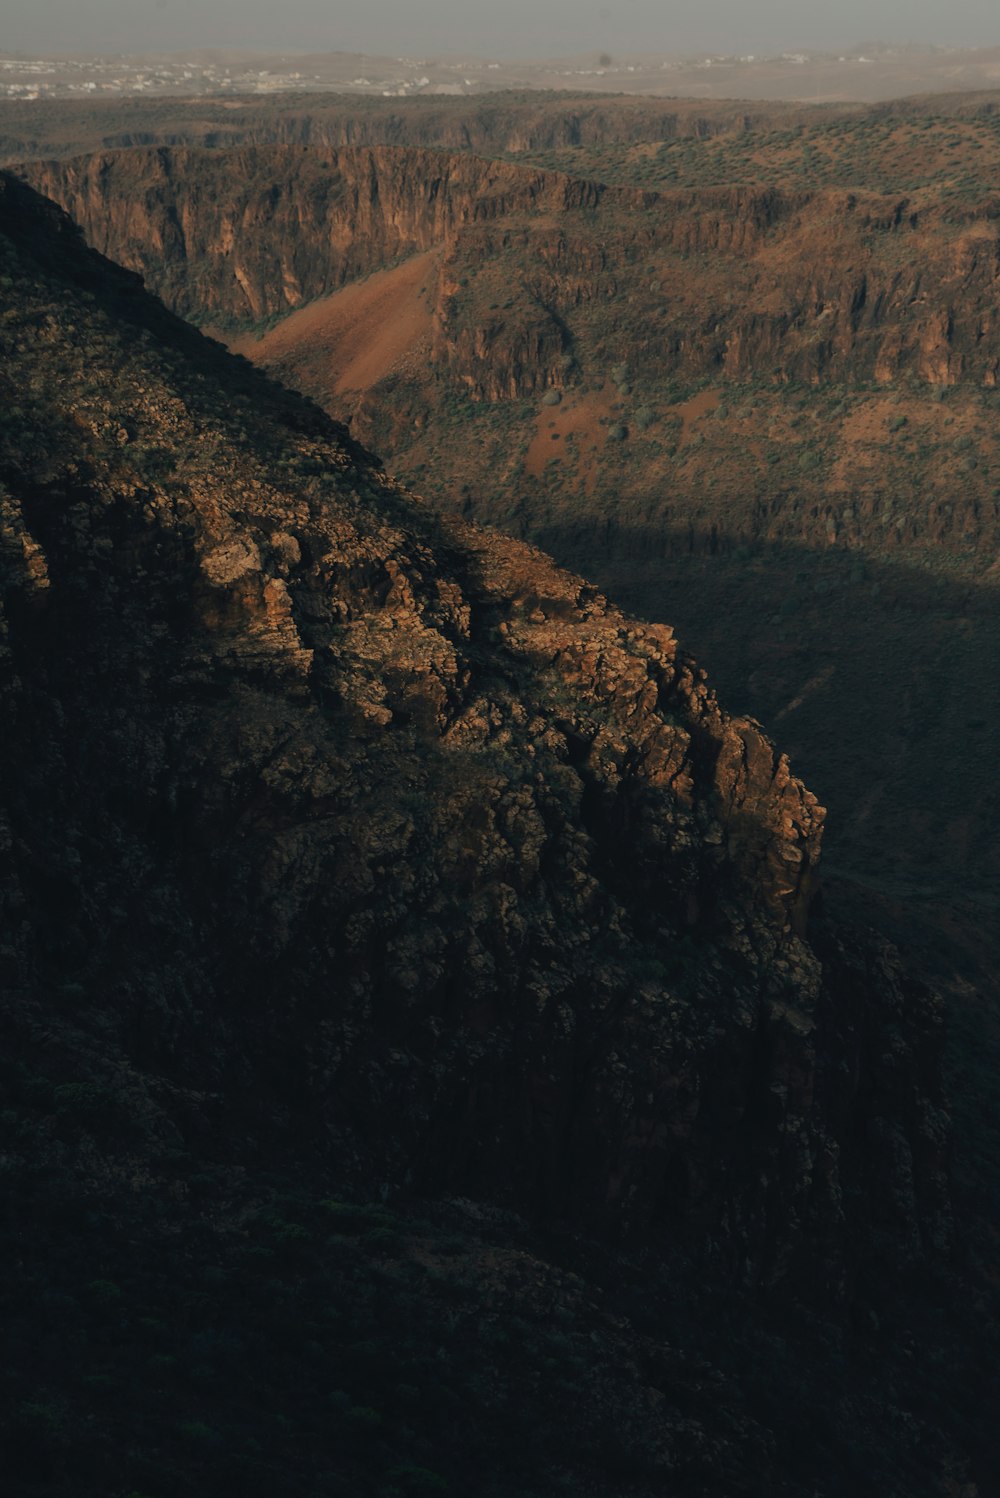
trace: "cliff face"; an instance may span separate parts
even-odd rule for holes
[[[138,271],[176,311],[220,324],[266,321],[411,252],[444,245],[456,279],[439,288],[437,357],[477,394],[522,393],[560,382],[553,349],[613,358],[625,347],[636,374],[743,379],[764,368],[782,379],[890,382],[905,375],[936,385],[997,382],[994,294],[1000,256],[990,203],[957,212],[922,201],[847,192],[741,188],[681,189],[667,193],[611,188],[525,167],[423,149],[266,147],[227,153],[167,149],[109,153],[68,162],[33,163],[21,170],[34,186],[67,209],[98,250]],[[507,285],[515,292],[506,322],[524,335],[511,346],[491,335],[489,311]],[[528,296],[546,327],[542,337],[518,319],[517,297]],[[610,338],[606,309],[617,312]]]
[[[596,205],[604,190],[595,185],[469,156],[400,148],[321,150],[287,147],[243,150],[225,158],[210,150],[163,150],[105,154],[65,164],[37,164],[26,173],[55,200],[58,193],[95,248],[162,284],[162,293],[179,311],[222,319],[262,320],[330,291],[401,256],[446,242],[468,224],[498,220],[519,212],[553,214]]]

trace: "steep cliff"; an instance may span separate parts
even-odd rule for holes
[[[260,321],[323,294],[402,255],[444,243],[469,223],[500,220],[519,212],[551,214],[598,203],[600,187],[472,156],[398,148],[321,150],[281,147],[242,150],[231,156],[205,150],[113,152],[64,164],[39,164],[25,171],[55,201],[59,196],[96,249],[143,273],[178,311],[226,320]]]
[[[803,1297],[831,1322],[947,1256],[951,1234],[936,1003],[881,944],[808,923],[823,813],[753,721],[727,716],[668,628],[630,622],[590,587],[524,545],[435,517],[324,417],[171,317],[130,277],[84,249],[58,211],[9,178],[3,179],[3,667],[4,991],[16,1146],[8,1161],[27,1209],[6,1246],[86,1339],[87,1309],[140,1293],[129,1242],[172,1257],[178,1284],[209,1254],[220,1304],[266,1264],[292,1300],[356,1227],[362,1207],[338,1209],[341,1236],[310,1248],[323,1193],[399,1204],[417,1193],[475,1198],[485,1246],[474,1293],[489,1297],[512,1231],[497,1205],[651,1255],[649,1286],[698,1265],[720,1295]],[[644,1493],[672,1472],[701,1487],[761,1456],[779,1488],[789,1474],[734,1394],[690,1424],[695,1378],[647,1346],[648,1403],[605,1364],[595,1409],[626,1448],[630,1427],[651,1443],[632,1483],[625,1465],[600,1491]],[[26,1331],[23,1353],[49,1393],[19,1398],[5,1434],[21,1472],[34,1434],[52,1438],[39,1481],[60,1492],[70,1427],[90,1454],[73,1492],[106,1490],[113,1415],[83,1412],[115,1381],[67,1385],[65,1367]],[[152,1358],[126,1398],[146,1389],[122,1461],[141,1476],[167,1460],[177,1492],[232,1480],[211,1465],[231,1437],[180,1406],[173,1438],[157,1427],[164,1308],[128,1303],[120,1340]],[[303,1359],[326,1359],[326,1323],[261,1372],[285,1426],[255,1433],[257,1482],[315,1397],[293,1409]],[[319,1471],[356,1471],[364,1413],[345,1447],[309,1412],[301,1439]],[[68,1201],[93,1247],[85,1286],[50,1231]],[[377,1476],[391,1461],[382,1436],[354,1491],[427,1491],[425,1478]],[[961,1468],[961,1436],[916,1424],[939,1472]],[[202,1342],[198,1366],[239,1365],[235,1320]],[[339,1375],[358,1408],[372,1354],[359,1351]],[[563,1289],[543,1303],[612,1344]],[[910,1472],[916,1449],[907,1426],[886,1458]],[[547,1445],[533,1478],[546,1492],[560,1461]],[[394,1271],[374,1270],[384,1295],[404,1294]],[[409,1228],[415,1264],[426,1260],[426,1229]],[[17,1292],[18,1336],[32,1294]]]
[[[596,368],[625,352],[635,376],[743,379],[765,367],[775,379],[890,382],[905,376],[936,385],[997,383],[994,289],[1000,263],[992,198],[960,206],[868,193],[731,186],[655,193],[605,185],[482,158],[409,148],[264,148],[235,152],[139,150],[21,168],[31,185],[66,208],[97,249],[140,273],[175,310],[220,324],[264,322],[411,252],[445,245],[457,284],[441,287],[439,356],[478,392],[534,389],[518,377],[510,350],[489,337],[489,302],[509,286],[561,330],[560,348]],[[522,367],[538,367],[528,348]]]

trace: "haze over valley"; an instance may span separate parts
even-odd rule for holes
[[[477,96],[503,90],[558,90],[703,99],[883,100],[917,93],[994,88],[1000,81],[1000,47],[893,45],[873,41],[843,48],[790,47],[758,51],[594,52],[578,55],[541,57],[417,52],[397,56],[351,52],[308,53],[218,48],[182,52],[112,53],[96,55],[0,54],[0,97],[27,103],[36,100],[183,97],[221,97],[237,103],[243,96],[327,92],[368,97]]]

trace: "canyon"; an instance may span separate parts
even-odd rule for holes
[[[222,151],[134,150],[24,167],[31,184],[63,205],[97,248],[139,272],[176,311],[227,327],[260,325],[402,257],[441,245],[446,251],[434,305],[439,336],[435,362],[477,398],[513,397],[564,383],[556,360],[579,345],[581,364],[626,351],[634,379],[744,379],[762,369],[777,381],[889,383],[905,378],[937,386],[996,384],[998,367],[991,295],[999,269],[992,197],[960,208],[882,195],[731,187],[651,193],[459,154],[388,147],[329,150],[285,147]],[[518,299],[505,318],[484,319],[483,299],[503,286]],[[549,336],[533,340],[529,307]]]
[[[162,143],[21,162],[0,178],[0,655],[3,872],[6,1178],[19,1210],[3,1225],[9,1341],[0,1440],[17,1483],[38,1498],[124,1493],[549,1495],[984,1495],[995,1489],[997,1131],[989,1119],[997,1054],[995,702],[995,211],[991,199],[917,185],[910,196],[795,182],[782,110],[702,131],[694,108],[601,102],[584,128],[551,100],[424,113],[430,142]],[[781,180],[650,187],[623,180],[652,141],[718,163],[757,129],[782,159]],[[613,150],[614,180],[442,146],[464,117],[540,152]],[[410,129],[388,107],[367,116],[372,136]],[[909,104],[887,129],[922,129]],[[284,105],[259,128],[290,129]]]
[[[996,795],[992,772],[1000,714],[995,681],[978,663],[998,647],[994,560],[998,533],[995,288],[999,259],[990,189],[960,199],[927,182],[906,196],[797,184],[788,159],[798,146],[767,121],[755,161],[775,150],[784,166],[771,184],[642,189],[527,165],[420,147],[141,149],[25,165],[25,178],[68,210],[96,248],[138,272],[175,309],[320,402],[409,483],[461,514],[539,543],[644,617],[676,619],[726,693],[765,723],[783,723],[791,750],[834,811],[834,866],[892,896],[959,899],[996,911]],[[831,177],[856,175],[857,128],[823,121]],[[932,139],[917,115],[900,110],[904,123],[885,125],[896,150]],[[738,138],[706,132],[692,148],[707,154],[755,132],[749,119]],[[845,746],[874,742],[874,763]],[[355,348],[373,352],[349,378]]]

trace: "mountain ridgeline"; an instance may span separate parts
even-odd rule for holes
[[[941,1079],[941,1005],[879,938],[838,927],[813,909],[823,812],[755,721],[727,715],[668,627],[635,622],[533,548],[433,512],[315,407],[205,339],[91,249],[57,208],[8,175],[0,188],[3,791],[6,1173],[20,1210],[5,1229],[11,1331],[3,1441],[23,1493],[256,1492],[445,1492],[662,1492],[928,1492],[982,1458],[975,1419],[980,1331],[965,1325],[948,1172],[950,1122]],[[402,242],[414,225],[379,189],[378,200]],[[112,223],[150,226],[147,199]]]
[[[488,155],[664,141],[703,140],[759,129],[793,128],[818,113],[798,104],[607,98],[515,92],[476,100],[427,97],[407,100],[323,95],[187,101],[130,97],[110,101],[0,100],[0,162],[5,165],[29,158],[151,146],[207,146],[213,149],[280,145],[317,147],[418,146]],[[863,111],[859,105],[818,111],[823,118],[851,118]]]

